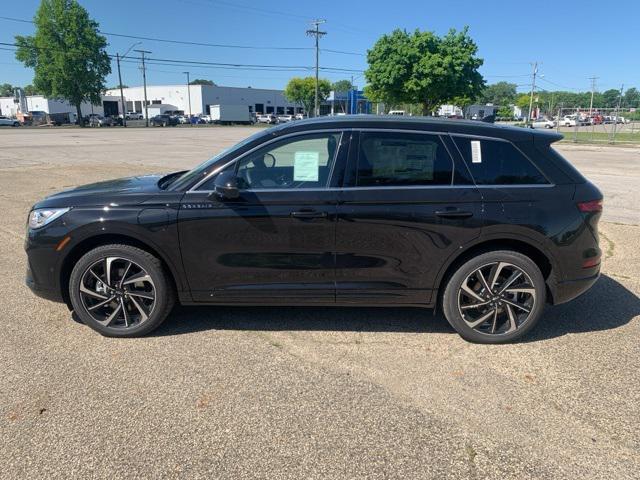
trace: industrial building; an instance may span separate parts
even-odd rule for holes
[[[50,99],[40,95],[22,97],[24,102],[21,108],[19,99],[12,97],[0,97],[0,115],[15,118],[19,110],[25,112],[44,112],[48,114],[69,113],[76,114],[76,108],[65,100],[57,99]],[[84,102],[81,106],[83,117],[92,113],[101,114],[105,114],[104,105],[116,105],[116,110],[120,98],[111,97],[105,94],[100,105],[93,105],[88,102]]]
[[[287,100],[281,90],[203,85],[186,85],[163,85],[147,86],[147,101],[149,105],[164,105],[166,110],[180,110],[187,114],[199,115],[210,114],[210,105],[247,105],[250,112],[261,113],[272,113],[278,115],[304,113],[301,106]],[[142,86],[123,88],[127,112],[144,113],[144,90]],[[112,89],[105,93],[112,98],[117,97],[119,105],[120,89]],[[105,115],[111,114],[110,109],[105,107]]]

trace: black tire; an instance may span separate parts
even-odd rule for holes
[[[19,127],[20,125],[20,123],[16,121],[16,122],[13,123],[13,127]]]
[[[451,325],[465,340],[476,343],[491,344],[508,343],[523,336],[532,329],[542,316],[546,300],[546,285],[540,269],[530,258],[518,252],[507,250],[496,250],[481,254],[468,260],[457,268],[447,281],[442,299],[442,305],[445,317]],[[492,292],[481,286],[493,287],[494,278],[486,279],[487,274],[478,272],[494,273],[494,268],[499,271],[495,279],[496,286]],[[516,277],[518,283],[514,282],[510,288],[499,296],[502,285],[507,285],[512,276]],[[480,300],[471,297],[463,288],[463,281],[467,289],[471,288]],[[492,314],[487,320],[474,327],[470,326],[488,314]],[[509,278],[502,279],[503,271],[505,276],[511,271]],[[515,304],[530,308],[528,312]],[[513,290],[527,291],[513,294]],[[525,275],[515,276],[518,271]],[[520,281],[523,288],[518,288]],[[468,318],[475,314],[475,318]],[[466,300],[466,305],[461,304]]]
[[[69,292],[74,311],[84,323],[101,334],[108,337],[137,337],[142,336],[154,330],[162,324],[173,308],[175,301],[175,294],[172,282],[165,271],[160,260],[148,252],[129,245],[113,244],[98,247],[88,252],[76,263],[71,274],[69,284]],[[81,282],[91,267],[97,265],[108,258],[115,258],[123,262],[130,262],[150,277],[150,283],[153,287],[153,302],[146,314],[146,319],[141,317],[139,323],[126,326],[118,325],[106,326],[101,323],[90,313],[86,304],[88,296],[80,291]],[[138,313],[133,307],[135,303],[144,305],[143,300],[138,298],[139,302],[133,302],[129,299],[125,300],[119,299],[104,307],[105,309],[114,304],[117,310],[120,301],[125,302],[121,305],[127,310],[132,319]],[[126,312],[120,310],[120,315],[127,319]],[[115,290],[111,293],[102,293],[106,295],[115,295]],[[120,289],[124,288],[120,283]]]

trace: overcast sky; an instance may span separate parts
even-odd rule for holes
[[[333,81],[354,75],[356,85],[362,85],[361,71],[366,68],[366,52],[380,35],[396,28],[431,30],[443,35],[450,28],[470,27],[470,33],[479,47],[479,55],[486,61],[481,71],[489,83],[505,80],[518,84],[521,90],[529,89],[532,60],[541,61],[539,86],[546,89],[586,90],[590,88],[588,77],[597,76],[598,90],[634,86],[640,87],[637,32],[640,15],[640,1],[622,0],[609,4],[589,0],[544,2],[457,0],[336,1],[326,0],[319,2],[247,0],[81,0],[82,4],[99,24],[102,32],[193,42],[235,45],[261,48],[228,48],[174,44],[145,39],[139,47],[152,51],[151,58],[191,60],[203,62],[295,66],[298,71],[233,69],[198,66],[150,65],[147,77],[150,84],[184,83],[184,71],[189,69],[192,78],[208,78],[221,85],[282,88],[290,77],[308,75],[314,63],[313,38],[304,35],[312,18],[322,18],[328,21],[321,27],[328,33],[321,41],[321,48],[353,53],[347,54],[324,51],[321,55],[321,66],[357,70],[353,72],[323,72],[322,76]],[[32,81],[33,72],[17,62],[11,49],[3,45],[0,50],[0,82],[24,86]],[[21,0],[6,3],[1,15],[31,21],[40,0]],[[33,24],[0,19],[0,42],[12,43],[16,34],[33,33]],[[130,85],[142,84],[141,73],[135,63],[125,63],[122,70],[124,83]],[[107,35],[109,53],[124,52],[136,39]],[[107,85],[117,85],[115,63]],[[268,49],[264,47],[296,47],[296,50]]]

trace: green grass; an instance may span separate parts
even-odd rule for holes
[[[564,135],[563,142],[590,143],[611,143],[611,138],[610,133],[604,132],[586,132],[559,132]],[[632,133],[630,132],[622,132],[616,133],[615,139],[615,143],[628,144],[640,144],[640,131]]]

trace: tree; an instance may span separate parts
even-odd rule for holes
[[[468,34],[467,26],[461,32],[451,30],[442,38],[431,32],[422,32],[418,30],[411,34],[406,31],[397,29],[388,35],[383,35],[368,52],[367,57],[369,68],[364,73],[369,85],[365,92],[371,100],[389,103],[421,103],[422,113],[426,115],[432,112],[440,105],[458,97],[476,98],[480,93],[485,83],[478,69],[484,61],[476,56],[477,47]]]
[[[285,88],[284,93],[285,97],[290,101],[301,104],[307,113],[314,111],[315,95],[315,77],[309,77],[302,78],[295,77],[290,80]],[[331,90],[331,82],[325,79],[319,79],[319,101],[322,102],[326,100]]]
[[[341,80],[337,81],[332,84],[332,90],[336,92],[347,92],[351,90],[352,90],[353,86],[351,82],[351,81],[344,79],[346,80]]]
[[[624,94],[624,103],[625,107],[632,108],[636,108],[640,106],[640,92],[635,88],[633,87],[626,90]]]
[[[610,89],[602,92],[604,107],[607,108],[615,108],[618,103],[618,99],[620,95],[620,91],[616,89]]]
[[[36,31],[34,36],[16,36],[17,51],[16,58],[30,68],[34,69],[34,87],[47,97],[65,99],[76,107],[78,118],[82,118],[81,105],[86,100],[98,105],[101,100],[101,93],[105,88],[104,79],[111,72],[110,59],[105,50],[107,43],[106,38],[98,33],[98,23],[91,19],[85,9],[75,0],[42,0],[34,18]]]
[[[8,83],[3,83],[5,84],[0,84],[0,97],[5,97],[14,96],[13,87],[12,85]]]
[[[497,106],[507,106],[514,103],[517,96],[516,90],[517,86],[516,84],[503,81],[491,85],[487,85],[483,90],[480,97],[480,101],[483,103],[490,103]]]
[[[213,81],[205,79],[195,79],[190,82],[190,85],[202,85],[215,86],[215,84]]]
[[[27,96],[40,95],[40,93],[33,85],[29,84],[24,87],[24,94]]]

